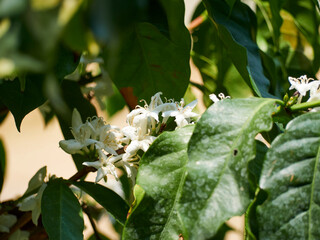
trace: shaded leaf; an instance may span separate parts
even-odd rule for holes
[[[268,192],[268,198],[266,202],[257,209],[260,228],[259,231],[260,239],[320,239],[320,187],[319,183],[320,179],[320,170],[319,166],[320,156],[320,112],[305,114],[294,119],[287,126],[285,132],[276,138],[273,142],[266,156],[263,167],[260,182],[260,187]]]
[[[188,160],[187,153],[187,145],[193,130],[193,126],[188,126],[172,132],[165,132],[158,137],[150,147],[141,160],[137,180],[138,188],[135,188],[135,194],[137,203],[130,215],[123,231],[123,239],[160,239],[167,240],[171,239],[175,240],[179,239],[179,234],[186,236],[186,230],[182,224],[177,209],[177,202],[180,197],[181,192],[186,172],[185,166]]]
[[[129,210],[129,207],[125,201],[117,194],[113,191],[101,185],[91,182],[87,182],[81,181],[79,182],[73,182],[72,184],[78,187],[84,191],[88,194],[93,198],[111,214],[113,215],[116,220],[123,224],[125,223],[126,217]]]
[[[179,207],[179,211],[184,224],[184,228],[188,230],[189,235],[189,239],[206,239],[215,235],[221,225],[232,216],[242,215],[250,203],[249,194],[248,169],[248,162],[254,158],[256,152],[255,147],[255,137],[259,132],[269,130],[272,125],[272,120],[271,115],[275,109],[275,101],[271,99],[248,98],[250,99],[226,99],[212,105],[201,117],[196,126],[188,146],[188,151],[189,161],[186,168],[188,172],[181,196]]]
[[[155,93],[161,91],[168,98],[180,99],[184,94],[188,85],[190,74],[189,60],[190,56],[190,48],[191,44],[189,32],[184,25],[184,2],[181,0],[176,0],[168,1],[161,0],[157,1],[149,1],[144,14],[141,14],[144,18],[140,21],[131,22],[130,28],[126,27],[122,32],[125,32],[117,42],[117,45],[110,45],[109,51],[104,54],[105,61],[112,80],[124,96],[129,106],[133,109],[138,103],[137,99],[144,99],[148,101]]]
[[[192,32],[193,44],[193,48],[192,59],[194,63],[198,68],[200,72],[203,81],[206,88],[204,94],[208,95],[215,91],[220,92],[227,92],[223,84],[226,73],[232,64],[231,60],[225,57],[227,53],[223,46],[223,43],[219,37],[217,32],[211,21],[206,20]],[[201,14],[202,14],[205,9],[202,1],[197,8],[193,16],[193,20]]]
[[[0,18],[3,18],[16,15],[24,11],[28,5],[28,3],[27,1],[15,0],[4,0],[0,1]]]
[[[261,173],[263,163],[265,155],[268,149],[268,148],[265,144],[260,141],[256,140],[255,142],[256,146],[256,154],[254,159],[250,161],[249,161],[248,165],[249,179],[252,189],[252,193],[254,196],[255,192],[256,188],[257,188]]]
[[[125,107],[126,103],[117,88],[113,85],[112,87],[113,87],[114,94],[107,98],[106,101],[106,110],[108,114],[109,117],[111,117],[119,111]]]
[[[0,101],[0,124],[2,124],[2,123],[6,118],[7,115],[9,111],[7,107]]]
[[[47,168],[48,167],[44,166],[35,173],[35,174],[30,180],[28,184],[28,187],[26,191],[23,196],[24,197],[30,196],[32,194],[36,193],[42,185],[46,176],[47,172]]]
[[[283,22],[283,20],[280,14],[280,11],[286,0],[271,0],[269,1],[272,18],[271,15],[269,21],[270,19],[272,26],[272,30],[274,45],[275,45],[277,49],[279,49],[279,45],[280,29]]]
[[[17,129],[20,131],[20,126],[23,118],[30,112],[45,102],[45,98],[42,93],[43,79],[41,75],[27,75],[25,79],[26,82],[24,91],[21,90],[21,86],[18,78],[16,78],[12,81],[0,81],[0,99],[9,109],[14,116]]]
[[[5,149],[3,143],[3,142],[0,138],[0,194],[3,186],[5,173],[6,163],[6,158]]]
[[[77,198],[62,179],[56,179],[49,182],[46,188],[43,193],[41,204],[42,222],[48,235],[51,240],[63,240],[68,239],[73,240],[79,240],[83,239],[83,234],[84,224],[82,214],[82,210]]]
[[[224,44],[224,46],[227,50],[229,56],[242,77],[258,96],[268,97],[272,96],[268,93],[270,84],[269,80],[264,75],[258,47],[252,38],[252,34],[251,32],[254,27],[256,20],[255,16],[250,8],[246,5],[240,2],[236,2],[231,12],[227,4],[224,0],[205,0],[204,3],[208,11],[210,18],[216,26],[220,37]]]

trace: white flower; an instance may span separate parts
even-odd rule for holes
[[[32,220],[35,225],[39,224],[38,223],[38,219],[41,213],[41,201],[43,193],[47,185],[46,183],[43,183],[36,195],[33,195],[23,200],[19,208],[20,211],[32,211]]]
[[[1,215],[0,216],[0,232],[5,232],[9,233],[10,232],[10,228],[17,222],[17,217],[15,215],[9,214],[3,214]]]
[[[107,175],[110,174],[114,176],[117,180],[119,179],[115,168],[114,163],[122,158],[122,155],[112,156],[114,155],[112,155],[108,157],[105,155],[101,149],[98,149],[99,156],[99,160],[94,162],[84,162],[83,165],[96,168],[97,170],[97,174],[95,182],[99,182],[103,177],[106,183],[107,179]]]
[[[82,150],[84,150],[88,152],[87,146],[88,146],[97,142],[96,140],[90,138],[92,133],[92,129],[93,127],[87,124],[83,124],[81,118],[80,113],[75,109],[73,110],[72,121],[72,127],[71,131],[75,139],[63,140],[59,141],[59,146],[66,152],[70,154],[82,153],[81,149]]]
[[[199,115],[193,112],[192,111],[195,106],[196,106],[197,102],[197,100],[195,100],[190,103],[184,107],[184,103],[185,104],[183,99],[181,99],[180,104],[176,103],[176,110],[171,110],[163,112],[162,115],[165,118],[171,116],[171,117],[175,117],[175,121],[177,125],[177,127],[182,127],[190,123],[190,118],[198,116]]]
[[[139,159],[138,155],[134,155],[136,156],[128,157],[124,160],[124,159],[114,164],[118,167],[123,167],[127,175],[127,177],[131,179],[132,183],[132,185],[135,185],[135,181],[137,173],[137,171],[139,163]]]
[[[226,96],[222,93],[221,93],[217,95],[220,97],[218,98],[215,94],[211,94],[210,93],[209,98],[215,103],[224,99],[226,99],[230,98],[230,96]]]

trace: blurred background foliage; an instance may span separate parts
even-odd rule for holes
[[[139,103],[138,99],[149,99],[155,92],[162,91],[164,96],[178,100],[183,96],[190,82],[204,93],[205,106],[211,105],[207,94],[222,92],[233,97],[245,97],[254,95],[263,97],[282,98],[288,87],[287,77],[305,75],[315,78],[319,68],[320,55],[319,28],[319,8],[317,0],[279,1],[248,0],[243,2],[236,0],[203,0],[194,12],[193,20],[200,24],[190,25],[189,30],[184,26],[184,2],[180,0],[167,1],[131,0],[112,1],[94,0],[52,0],[48,1],[32,0],[0,0],[0,122],[10,110],[14,116],[18,130],[24,116],[39,106],[46,123],[56,114],[62,125],[70,125],[71,110],[85,102],[86,108],[81,108],[83,119],[96,113],[90,103],[94,98],[102,109],[112,116],[127,104],[132,109]],[[201,73],[203,84],[190,81],[189,56]]]

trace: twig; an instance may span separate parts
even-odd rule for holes
[[[102,240],[98,231],[95,223],[91,215],[90,210],[86,204],[83,204],[82,207],[83,210],[87,215],[89,219],[91,225],[93,229],[96,240]]]

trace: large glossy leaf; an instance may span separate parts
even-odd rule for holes
[[[141,13],[142,19],[137,21],[131,22],[130,28],[120,29],[118,30],[125,32],[116,46],[110,45],[113,51],[108,51],[104,58],[106,62],[111,78],[126,99],[131,108],[138,103],[138,99],[146,99],[147,101],[157,92],[162,91],[165,97],[179,99],[184,95],[188,85],[190,73],[189,63],[191,42],[189,33],[184,24],[184,2],[180,0],[164,1],[166,0],[159,0],[157,1],[148,1],[143,13]],[[129,100],[131,94],[136,101]]]
[[[113,191],[101,185],[93,183],[94,182],[87,182],[81,181],[79,182],[73,182],[72,184],[78,187],[84,191],[88,194],[93,198],[111,214],[122,224],[124,224],[126,220],[127,214],[129,210],[129,207],[127,203],[118,195]]]
[[[320,113],[308,113],[296,118],[289,123],[284,133],[274,140],[266,156],[263,167],[260,182],[260,187],[269,193],[267,201],[258,208],[258,212],[260,239],[319,239],[320,237],[320,167]]]
[[[141,160],[137,179],[137,183],[142,189],[140,194],[136,194],[139,204],[132,212],[126,224],[123,234],[123,239],[152,239],[175,240],[179,239],[179,234],[185,236],[186,230],[182,224],[177,209],[177,205],[181,192],[184,181],[186,170],[185,166],[188,160],[187,151],[187,145],[193,130],[193,126],[189,126],[172,132],[166,132],[159,136],[145,154]]]
[[[46,188],[43,193],[41,204],[42,222],[51,240],[63,240],[67,239],[74,240],[79,240],[83,239],[83,234],[84,224],[83,220],[81,207],[76,197],[70,189],[62,179],[56,179],[49,182]]]
[[[6,162],[6,157],[4,145],[3,146],[3,142],[0,138],[0,194],[3,186],[5,172]]]
[[[259,132],[269,130],[272,125],[272,120],[271,115],[275,109],[275,101],[271,99],[248,98],[250,99],[226,99],[215,104],[209,108],[202,116],[196,126],[188,146],[188,151],[189,161],[187,165],[188,174],[181,195],[179,211],[185,227],[188,231],[190,239],[206,239],[213,236],[224,222],[231,217],[237,215],[243,215],[250,202],[249,196],[248,167],[248,162],[255,157],[255,137]]]
[[[215,25],[227,51],[229,56],[242,77],[258,96],[268,97],[272,96],[268,92],[270,83],[264,74],[258,47],[252,37],[252,33],[256,19],[251,9],[246,5],[238,1],[235,3],[231,12],[229,7],[224,0],[205,0],[204,3],[208,11],[210,19]]]

